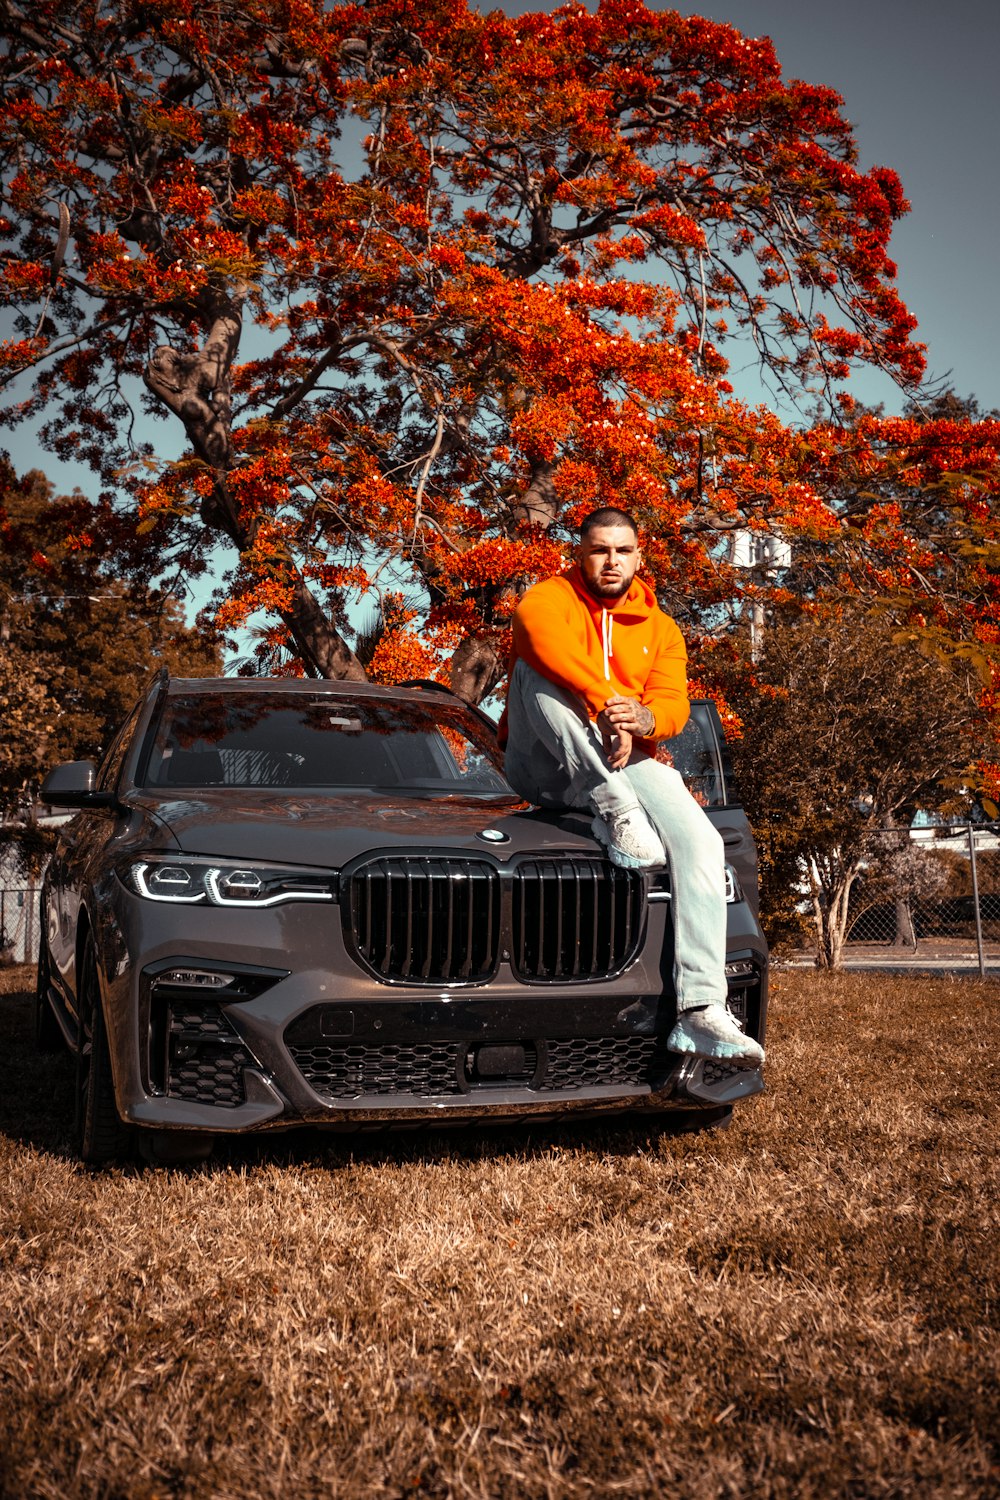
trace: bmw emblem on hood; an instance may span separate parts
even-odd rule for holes
[[[477,832],[476,836],[482,840],[489,843],[499,843],[508,842],[510,837],[506,832],[493,828],[488,828]]]

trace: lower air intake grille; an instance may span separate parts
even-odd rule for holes
[[[254,1060],[218,1006],[210,1004],[174,1003],[169,1013],[166,1091],[168,1096],[205,1104],[234,1107],[246,1102],[242,1069],[252,1065]]]
[[[286,1034],[286,1044],[306,1083],[323,1099],[332,1102],[392,1095],[422,1098],[477,1094],[490,1089],[532,1090],[547,1094],[569,1094],[587,1087],[634,1087],[653,1084],[678,1058],[664,1052],[662,1041],[652,1037],[554,1039],[470,1046],[467,1042],[441,1038],[410,1044],[336,1044],[296,1042]],[[500,1066],[502,1054],[511,1054],[509,1066]]]
[[[519,978],[532,982],[604,978],[622,971],[635,956],[642,934],[644,895],[641,877],[602,860],[549,860],[525,861],[516,868],[511,922],[513,929],[512,967]]]
[[[453,1041],[408,1045],[290,1046],[291,1054],[307,1083],[322,1097],[333,1099],[355,1098],[361,1096],[398,1094],[422,1097],[456,1094],[464,1091],[458,1079],[458,1047]]]
[[[657,1046],[655,1037],[629,1037],[625,1038],[583,1038],[549,1041],[548,1046],[548,1060],[541,1086],[543,1090],[556,1091],[589,1086],[622,1084],[639,1085],[649,1081],[650,1066]]]

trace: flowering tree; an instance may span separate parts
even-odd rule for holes
[[[873,362],[912,386],[924,367],[887,250],[892,223],[907,207],[894,172],[858,170],[852,133],[831,90],[783,80],[770,41],[623,0],[511,18],[468,10],[464,0],[381,0],[333,6],[314,0],[157,0],[4,0],[6,51],[0,62],[0,294],[17,318],[2,356],[10,422],[49,413],[44,439],[60,456],[90,461],[110,492],[128,495],[136,526],[162,560],[193,568],[222,539],[236,549],[220,622],[233,627],[261,608],[271,613],[264,655],[290,653],[306,672],[363,676],[344,610],[352,592],[375,589],[384,625],[368,669],[379,678],[446,672],[463,695],[478,700],[499,678],[516,589],[559,564],[564,526],[596,502],[619,502],[635,510],[648,532],[647,564],[667,603],[705,622],[738,587],[719,544],[727,529],[747,525],[820,538],[841,524],[821,483],[842,460],[837,430],[824,427],[811,441],[733,399],[726,377],[729,342],[748,339],[776,381],[834,395],[852,360]],[[187,450],[176,462],[158,461],[151,417],[182,424]]]
[[[804,440],[804,478],[825,495],[836,524],[833,532],[814,538],[798,535],[796,569],[774,593],[779,606],[792,590],[809,602],[863,598],[877,611],[895,646],[913,647],[926,658],[968,675],[978,690],[959,743],[976,743],[976,752],[957,775],[960,786],[984,798],[994,817],[1000,800],[1000,476],[1000,412],[981,416],[975,398],[962,399],[947,391],[895,418],[862,412],[838,427],[820,423]]]

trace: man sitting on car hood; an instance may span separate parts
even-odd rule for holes
[[[508,702],[500,727],[507,779],[520,795],[541,806],[593,810],[593,831],[616,865],[635,869],[670,863],[675,950],[674,978],[678,1017],[667,1044],[674,1051],[756,1067],[765,1060],[762,1048],[744,1033],[728,1010],[725,971],[726,904],[722,839],[677,772],[656,759],[656,740],[678,734],[689,716],[685,646],[677,624],[659,609],[652,589],[636,575],[641,559],[636,522],[618,508],[601,508],[583,519],[574,568],[529,588],[515,612]]]

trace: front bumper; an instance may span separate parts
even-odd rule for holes
[[[106,972],[106,1006],[118,1108],[124,1120],[144,1128],[220,1133],[250,1132],[308,1125],[336,1128],[631,1111],[713,1109],[763,1088],[759,1072],[696,1062],[666,1051],[664,1043],[676,1017],[672,995],[669,905],[649,905],[642,948],[624,973],[600,981],[525,984],[505,964],[488,984],[433,987],[383,983],[364,972],[348,953],[338,917],[299,905],[265,912],[170,910],[122,893],[115,904],[114,935],[101,946],[118,954],[114,976]],[[753,1035],[763,1039],[767,989],[766,948],[750,909],[741,902],[729,910],[730,1001]],[[178,977],[221,975],[231,983],[178,983]]]

